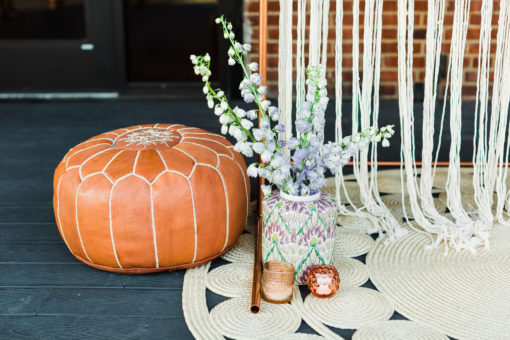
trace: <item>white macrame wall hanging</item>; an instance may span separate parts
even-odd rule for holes
[[[476,250],[479,246],[488,244],[488,233],[495,221],[510,224],[506,217],[510,201],[506,185],[510,146],[507,128],[510,96],[510,69],[510,3],[505,0],[500,2],[497,41],[494,64],[490,65],[493,0],[482,0],[478,79],[475,115],[475,132],[473,138],[473,182],[472,193],[476,207],[467,211],[462,199],[466,193],[461,190],[460,165],[463,63],[470,9],[470,0],[454,0],[455,4],[450,53],[443,106],[441,112],[436,111],[440,54],[443,41],[443,22],[445,14],[445,0],[429,0],[427,16],[426,54],[422,131],[423,147],[421,151],[422,167],[418,170],[416,163],[415,129],[420,127],[414,126],[413,63],[414,0],[398,0],[398,87],[401,140],[401,158],[402,200],[405,219],[410,222],[409,215],[414,218],[413,228],[417,225],[431,237],[431,246],[446,244],[447,248]],[[327,65],[330,0],[297,0],[297,39],[292,36],[293,0],[280,0],[279,85],[278,97],[282,119],[286,124],[288,137],[292,132],[292,118],[293,82],[292,78],[293,42],[296,42],[295,68],[296,74],[295,88],[296,110],[305,99],[305,43],[309,42],[308,65]],[[364,9],[363,42],[359,34],[360,0],[353,0],[352,49],[352,132],[378,124],[379,112],[379,89],[381,54],[382,10],[383,0],[366,0]],[[336,175],[336,194],[340,213],[363,219],[371,224],[371,231],[384,232],[390,240],[405,232],[400,223],[383,203],[377,186],[377,148],[372,148],[354,156],[353,172],[359,187],[360,205],[356,206],[348,193],[341,168]],[[434,146],[436,116],[441,115],[441,124],[449,110],[451,140],[446,188],[447,205],[451,216],[446,216],[435,208],[432,192],[440,145]],[[335,128],[337,141],[342,139],[342,118],[346,116],[342,106],[342,50],[343,0],[335,0],[335,107],[336,117]],[[494,68],[494,80],[490,97],[489,77],[491,68]],[[307,20],[308,11],[309,36],[305,36]],[[443,130],[442,124],[438,136],[440,143]],[[361,42],[365,52],[359,55]]]

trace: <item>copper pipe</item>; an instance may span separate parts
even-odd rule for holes
[[[253,313],[258,313],[260,310],[261,288],[262,256],[261,246],[262,219],[260,216],[258,219],[257,228],[258,234],[256,240],[256,247],[254,259],[254,266],[252,288],[252,301],[250,311]]]
[[[261,273],[262,269],[261,265],[262,251],[261,247],[262,239],[262,204],[263,194],[261,187],[264,183],[264,178],[259,177],[258,182],[258,217],[256,243],[254,260],[252,288],[252,298],[250,311],[257,314],[260,310],[261,288]],[[263,79],[262,84],[266,86],[267,66],[267,0],[260,0],[259,7],[259,71]],[[259,128],[260,126],[260,118],[262,113],[259,109]],[[259,156],[259,163],[262,162]]]
[[[383,167],[391,167],[396,166],[405,165],[405,162],[395,161],[379,161],[378,160],[377,165]],[[447,161],[438,161],[437,163],[432,161],[432,165],[441,166],[448,166],[450,163]],[[460,162],[460,166],[465,167],[472,167],[474,163],[470,162]],[[422,166],[422,161],[418,161],[414,163],[417,166]],[[352,166],[354,162],[350,161],[352,162],[348,162],[345,166]],[[368,162],[368,165],[371,165],[372,162]]]
[[[267,0],[260,0],[259,7],[259,72],[262,77],[262,85],[266,85],[267,69]],[[262,203],[263,195],[261,187],[265,182],[263,177],[259,177],[258,182],[258,212],[260,217],[262,214]],[[262,113],[259,108],[259,129],[260,127],[260,120]],[[263,163],[262,162],[259,156],[259,163]],[[264,94],[263,101],[266,97]]]

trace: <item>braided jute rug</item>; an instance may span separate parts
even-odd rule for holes
[[[461,339],[510,339],[510,228],[496,225],[491,232],[490,249],[480,250],[474,255],[468,252],[449,251],[445,256],[443,248],[427,249],[426,245],[430,244],[429,236],[419,233],[410,233],[392,243],[385,243],[382,238],[377,241],[375,247],[368,255],[366,260],[370,273],[371,282],[394,304],[397,311],[411,320],[419,320],[453,337]]]
[[[384,238],[379,238],[376,242],[362,231],[368,229],[366,221],[356,221],[351,217],[340,217],[335,248],[334,264],[340,273],[341,283],[339,291],[329,299],[319,299],[309,294],[307,289],[295,287],[293,300],[290,304],[274,305],[261,300],[261,311],[257,314],[249,313],[256,221],[255,204],[251,204],[245,232],[232,250],[222,256],[225,263],[210,270],[210,264],[187,270],[184,281],[182,302],[186,324],[196,339],[341,339],[338,328],[355,330],[352,339],[424,339],[447,339],[446,335],[460,339],[510,339],[510,227],[495,226],[492,232],[490,249],[482,250],[475,254],[450,251],[444,256],[444,249],[427,250],[425,246],[431,242],[427,235],[413,231],[394,242],[384,242]],[[224,297],[224,302],[208,308],[206,290]],[[385,178],[389,187],[399,187],[400,181],[394,170],[390,170]],[[397,215],[403,213],[391,195],[386,200]],[[395,310],[412,321],[390,320]],[[443,202],[437,198],[436,206],[442,206]],[[364,256],[367,252],[366,265],[362,262]],[[370,279],[378,290],[366,281]],[[303,322],[309,327],[302,327]]]

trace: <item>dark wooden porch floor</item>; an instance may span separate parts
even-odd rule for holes
[[[193,338],[185,325],[181,305],[181,295],[184,271],[138,276],[107,273],[89,267],[74,259],[61,240],[54,219],[52,204],[52,185],[53,171],[68,149],[82,141],[101,132],[135,124],[159,122],[180,123],[220,132],[216,118],[207,108],[204,101],[191,102],[140,101],[0,103],[0,339],[188,339]],[[382,115],[382,121],[398,123],[396,103],[387,103]],[[395,138],[392,151],[383,154],[382,159],[397,159],[399,141]],[[208,291],[207,299],[210,308],[224,299]],[[329,120],[326,136],[333,137],[333,121]],[[351,338],[353,331],[336,330],[346,338]],[[314,332],[303,323],[300,332]],[[394,318],[402,318],[396,313]],[[366,286],[373,287],[369,281]]]

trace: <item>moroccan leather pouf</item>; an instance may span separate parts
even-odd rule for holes
[[[57,167],[54,178],[54,211],[61,236],[74,256],[88,265],[107,271],[127,273],[144,273],[193,267],[214,259],[231,248],[235,244],[243,229],[247,215],[249,195],[249,181],[246,175],[246,166],[242,157],[224,137],[200,129],[176,125],[156,124],[130,127],[101,134],[86,141],[71,149]]]

